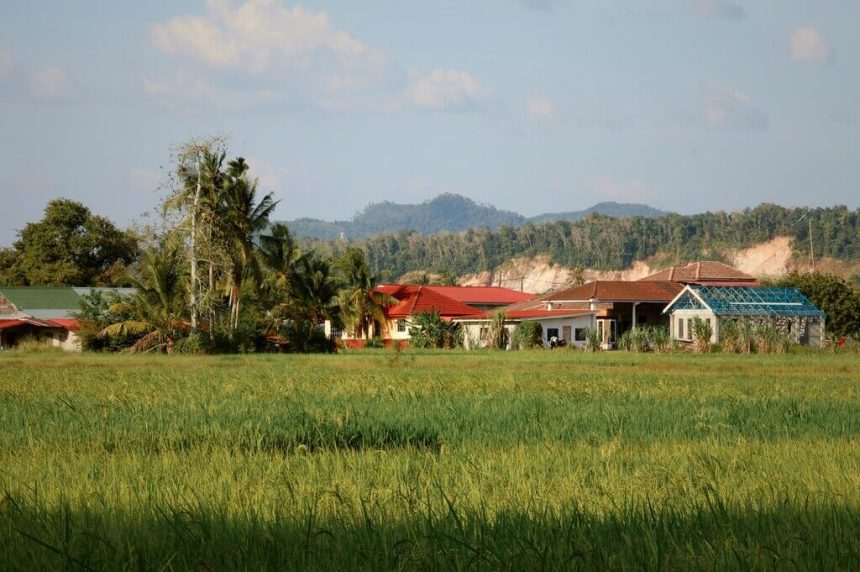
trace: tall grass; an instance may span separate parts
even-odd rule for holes
[[[853,568],[860,558],[860,367],[854,355],[676,355],[558,352],[474,354],[405,351],[395,363],[386,352],[329,356],[189,357],[1,356],[0,374],[0,569],[226,568],[231,569],[438,569],[701,568],[714,569]]]

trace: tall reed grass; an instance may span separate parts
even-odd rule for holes
[[[528,351],[490,354],[403,351],[395,361],[384,350],[331,356],[134,357],[5,355],[0,365],[0,569],[70,569],[565,569],[576,568],[715,569],[854,568],[860,561],[860,366],[853,355],[675,355]]]

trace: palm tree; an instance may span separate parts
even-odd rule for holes
[[[282,223],[276,223],[270,227],[269,233],[260,235],[260,243],[259,254],[264,266],[273,274],[276,287],[282,290],[287,290],[292,276],[296,269],[296,264],[300,257],[300,248],[287,227]]]
[[[364,251],[356,247],[348,247],[337,261],[337,268],[340,272],[344,285],[341,295],[341,309],[347,324],[355,334],[360,334],[365,338],[369,337],[371,326],[374,322],[385,324],[385,308],[397,303],[396,298],[375,289],[383,279],[383,274],[372,274],[367,264]]]
[[[249,278],[259,283],[260,269],[256,253],[257,245],[255,241],[256,237],[268,224],[270,216],[277,204],[269,192],[257,203],[257,189],[258,181],[248,177],[249,166],[242,157],[229,161],[224,188],[224,209],[223,216],[226,252],[230,262],[230,270],[228,274],[228,283],[230,312],[229,329],[232,335],[238,326],[242,282]]]
[[[139,272],[131,279],[138,292],[129,300],[115,304],[111,309],[112,313],[129,313],[133,318],[112,324],[104,328],[97,336],[102,337],[133,335],[144,335],[131,347],[132,351],[156,349],[170,353],[178,334],[187,325],[182,320],[185,291],[185,278],[183,270],[183,254],[178,244],[174,243],[146,251],[141,258]]]
[[[281,320],[286,319],[288,326],[288,336],[296,348],[305,351],[312,349],[311,343],[319,326],[328,320],[335,325],[340,325],[339,284],[333,273],[328,261],[311,252],[297,258],[288,279],[287,301],[273,309],[272,314]]]

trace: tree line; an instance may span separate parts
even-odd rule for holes
[[[361,248],[343,248],[334,257],[301,247],[285,225],[269,223],[277,204],[272,194],[261,192],[247,162],[241,156],[227,160],[226,144],[221,138],[190,142],[177,150],[168,195],[160,206],[162,217],[157,225],[141,232],[120,230],[79,203],[59,199],[48,204],[43,220],[25,225],[13,247],[0,252],[0,283],[7,285],[92,285],[133,286],[136,294],[124,295],[115,291],[96,291],[86,296],[78,316],[85,347],[93,349],[176,352],[253,351],[268,347],[298,351],[331,350],[334,342],[325,336],[321,324],[328,320],[336,327],[367,335],[372,323],[384,320],[383,307],[394,299],[375,291],[383,275],[371,272]]]
[[[667,265],[702,259],[721,259],[721,252],[728,249],[740,249],[781,236],[791,236],[793,249],[798,256],[831,257],[844,260],[860,260],[860,209],[851,210],[843,206],[827,208],[790,208],[769,204],[733,213],[719,212],[684,216],[671,214],[658,218],[638,217],[619,219],[594,214],[575,222],[564,221],[501,227],[497,229],[473,229],[458,233],[440,233],[428,235],[407,231],[381,234],[353,241],[332,241],[304,240],[306,244],[320,251],[335,253],[348,246],[358,246],[366,252],[369,264],[376,271],[386,269],[398,276],[417,269],[435,273],[459,275],[494,269],[512,258],[549,255],[552,262],[570,267],[615,270],[627,268],[635,261],[655,257]]]

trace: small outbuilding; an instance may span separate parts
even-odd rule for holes
[[[801,345],[819,346],[823,344],[825,331],[825,313],[818,308],[796,288],[785,287],[719,286],[689,284],[663,309],[663,314],[670,316],[670,332],[673,339],[681,341],[693,341],[692,323],[698,318],[710,324],[712,329],[711,343],[720,343],[720,328],[728,321],[743,322],[755,325],[767,325],[788,336]]]

